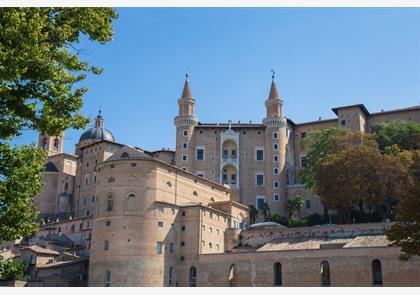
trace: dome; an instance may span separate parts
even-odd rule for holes
[[[107,129],[104,128],[99,126],[94,127],[86,130],[81,136],[79,140],[79,141],[86,140],[105,140],[115,142],[113,134]]]
[[[101,114],[100,110],[99,113],[97,117],[96,118],[95,126],[86,130],[81,136],[79,140],[79,142],[85,140],[104,140],[108,141],[115,142],[114,136],[113,135],[108,129],[104,128],[104,120]]]

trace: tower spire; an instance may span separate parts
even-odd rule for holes
[[[280,100],[280,96],[275,82],[275,71],[273,70],[271,70],[272,76],[272,81],[270,90],[268,99],[271,100],[275,99]]]
[[[193,99],[192,94],[189,82],[189,76],[188,72],[186,72],[185,77],[185,81],[183,90],[182,94],[181,99]]]
[[[98,114],[95,121],[95,127],[104,127],[104,120],[102,115],[101,114],[101,107],[99,107],[99,109]]]

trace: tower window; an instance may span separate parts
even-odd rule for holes
[[[110,270],[106,270],[105,272],[104,279],[104,287],[110,287],[111,285],[111,272]]]
[[[274,194],[274,201],[279,201],[280,200],[279,195],[280,194]]]
[[[188,155],[184,154],[182,156],[182,161],[187,161],[187,156]]]
[[[111,195],[109,198],[108,196],[107,203],[107,211],[110,212],[113,210],[113,199]]]
[[[278,139],[278,132],[273,132],[273,139]]]
[[[188,130],[183,130],[183,136],[188,136]]]
[[[107,251],[109,250],[109,242],[110,241],[106,240],[104,242],[104,250]]]
[[[278,173],[279,175],[279,168],[273,168],[273,174],[277,175]]]
[[[278,181],[274,181],[273,185],[275,189],[276,187],[276,189],[279,188],[279,182]]]
[[[264,184],[264,174],[260,173],[259,172],[256,176],[256,186],[262,187]]]
[[[263,161],[264,159],[264,149],[260,148],[257,148],[256,151],[256,160],[259,161]]]
[[[204,148],[197,148],[196,153],[196,160],[204,160]]]
[[[183,143],[183,148],[186,149],[188,148],[188,143],[186,142]]]
[[[258,210],[262,208],[262,207],[265,202],[265,197],[257,196],[256,201],[256,206]]]
[[[157,223],[158,227],[162,228],[163,226],[163,222],[160,221]]]
[[[158,254],[162,254],[162,242],[160,241],[158,241],[156,245],[156,253]]]
[[[279,159],[278,155],[274,155],[273,158],[273,162],[278,162],[279,160]]]
[[[278,145],[279,144],[275,143],[273,145],[273,150],[278,150]]]
[[[174,244],[172,243],[170,243],[169,248],[169,252],[172,253],[173,253],[174,247],[173,248]]]
[[[278,262],[274,264],[274,286],[282,286],[282,267],[281,263]]]

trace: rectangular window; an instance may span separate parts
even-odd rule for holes
[[[183,130],[183,136],[188,136],[188,130]]]
[[[183,171],[187,171],[187,168],[185,167],[182,168]]]
[[[273,132],[273,139],[278,139],[278,132]]]
[[[159,221],[157,224],[158,227],[162,228],[163,226],[163,222]]]
[[[186,142],[183,143],[183,148],[186,149],[188,148],[188,143]]]
[[[279,188],[279,182],[278,181],[274,181],[273,183],[273,187],[276,189]]]
[[[79,230],[82,230],[83,228],[83,223],[80,223],[79,228]]]
[[[256,186],[260,187],[264,186],[264,174],[262,173],[257,173],[256,176]]]
[[[169,248],[169,252],[172,253],[173,253],[173,251],[174,247],[172,246],[174,246],[173,243],[170,243]]]
[[[182,211],[181,214],[181,216],[186,216],[186,212],[184,211]]]
[[[162,242],[160,241],[158,241],[156,245],[156,253],[158,254],[162,254]]]
[[[274,201],[279,201],[280,200],[279,195],[280,194],[274,194]]]
[[[278,155],[274,155],[273,158],[273,162],[278,162],[279,160],[279,159]]]
[[[273,168],[273,174],[278,175],[279,173],[279,168]]]
[[[183,241],[181,241],[180,246],[185,246],[185,242]]]
[[[279,144],[275,143],[273,145],[273,150],[278,150],[278,145]]]
[[[107,251],[109,250],[109,242],[110,241],[106,240],[104,242],[104,250]]]
[[[223,158],[228,158],[228,150],[227,149],[223,149]]]
[[[309,209],[311,208],[311,200],[306,200],[306,208]]]
[[[164,207],[163,206],[159,206],[158,210],[160,213],[164,213]]]
[[[182,161],[187,161],[188,158],[186,154],[183,154],[182,157]]]
[[[234,159],[238,158],[237,157],[236,150],[232,149],[231,152],[231,157]]]
[[[346,124],[346,120],[342,120],[341,123],[342,126],[345,126]]]
[[[231,184],[236,184],[236,174],[232,174],[231,177]]]
[[[108,220],[105,222],[106,226],[110,226],[111,225],[111,221]]]
[[[75,224],[71,225],[71,232],[74,232],[75,230],[75,225],[73,225]]]
[[[256,203],[256,207],[258,210],[262,208],[262,206],[265,202],[265,197],[258,197],[257,195]]]
[[[90,175],[85,175],[85,184],[87,185],[88,184],[89,176]]]
[[[182,263],[185,259],[185,257],[183,256],[182,257],[181,255],[180,260]]]
[[[110,212],[113,210],[113,201],[112,199],[108,199],[107,202],[107,211]]]
[[[203,160],[205,159],[204,154],[204,149],[202,148],[197,148],[196,151],[196,160],[204,161]]]
[[[110,270],[106,270],[104,276],[104,287],[110,287],[111,285],[111,272]]]
[[[185,225],[182,225],[181,227],[181,231],[185,231],[185,227],[186,229]]]
[[[259,161],[263,161],[264,159],[264,149],[260,148],[256,149],[256,160]]]
[[[306,136],[306,132],[302,132],[301,135],[301,139],[305,138]]]

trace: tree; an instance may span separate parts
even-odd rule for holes
[[[254,224],[256,222],[256,218],[257,218],[259,211],[254,207],[256,206],[251,205],[247,206],[249,207],[249,212],[250,224]]]
[[[36,213],[32,204],[34,197],[42,190],[42,168],[46,155],[34,146],[10,147],[10,141],[14,136],[19,136],[24,129],[36,130],[51,135],[58,135],[68,128],[83,128],[89,121],[79,113],[82,106],[82,98],[87,89],[83,87],[75,87],[90,73],[99,74],[101,70],[80,59],[82,51],[76,47],[81,42],[83,35],[93,42],[106,43],[112,39],[112,21],[118,17],[112,8],[0,8],[0,160],[0,240],[10,240],[33,234],[36,230]]]
[[[292,220],[295,216],[296,213],[299,213],[298,215],[300,215],[300,209],[301,209],[304,203],[304,198],[301,196],[299,195],[295,197],[295,198],[287,200],[285,204],[285,210],[288,215],[289,220]]]
[[[409,184],[405,190],[401,192],[401,195],[396,210],[396,217],[397,221],[386,234],[387,238],[392,242],[391,245],[400,246],[402,253],[400,257],[405,260],[414,255],[420,255],[420,176],[420,150],[411,152],[411,162],[409,165]]]
[[[372,126],[372,131],[376,134],[379,147],[383,152],[388,146],[397,145],[399,149],[406,150],[413,150],[420,149],[420,124],[412,121],[395,120],[387,123],[382,123]]]
[[[264,221],[267,222],[268,220],[269,215],[270,217],[270,209],[269,205],[265,202],[261,205],[260,211],[263,215],[264,217]]]
[[[0,280],[6,281],[13,280],[27,280],[26,272],[27,268],[27,265],[19,261],[11,259],[4,259],[0,255]]]
[[[339,152],[330,154],[323,158],[315,168],[315,180],[317,184],[317,189],[322,203],[328,207],[336,209],[343,218],[345,223],[350,223],[351,208],[358,206],[363,216],[366,204],[370,211],[376,207],[386,204],[387,199],[392,205],[392,199],[396,198],[400,190],[405,186],[406,180],[406,169],[396,156],[382,155],[378,149],[369,145],[361,144],[360,145],[345,149]],[[387,210],[390,210],[389,205]]]

